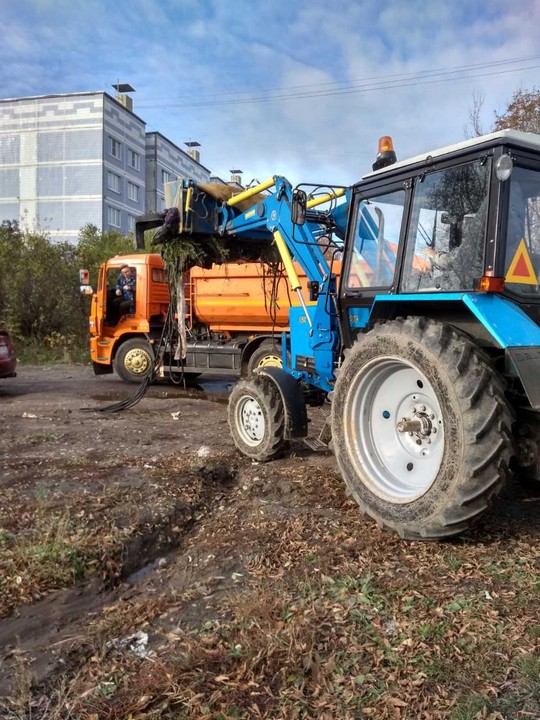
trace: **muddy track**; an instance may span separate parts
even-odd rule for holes
[[[84,661],[94,651],[87,634],[88,620],[107,608],[124,601],[135,603],[141,598],[145,598],[160,572],[174,564],[174,591],[178,596],[195,584],[207,581],[217,574],[213,568],[199,565],[194,550],[187,554],[183,549],[196,534],[201,523],[208,521],[219,506],[223,504],[236,481],[236,472],[227,464],[220,461],[192,469],[193,479],[200,479],[204,490],[196,504],[192,505],[178,501],[169,514],[159,518],[159,522],[146,526],[146,531],[129,538],[124,543],[117,562],[111,567],[102,568],[102,577],[95,577],[85,583],[54,592],[42,600],[19,608],[16,615],[0,622],[0,655],[4,670],[0,677],[0,696],[13,692],[14,679],[24,666],[30,669],[33,681],[37,686],[50,684],[58,673],[66,670],[66,664]]]
[[[226,401],[230,380],[212,378],[200,386],[185,388],[163,385],[152,386],[142,401],[129,411],[111,414],[90,411],[129,397],[134,389],[111,376],[95,377],[87,366],[52,366],[20,369],[18,377],[0,384],[0,400],[7,428],[0,438],[2,460],[0,530],[7,538],[37,542],[53,523],[69,522],[70,532],[80,539],[90,538],[83,549],[91,554],[83,581],[34,584],[32,575],[22,577],[15,572],[7,580],[8,601],[0,621],[0,653],[5,671],[0,678],[0,694],[6,694],[18,676],[27,675],[36,686],[51,682],[55,675],[82,661],[108,633],[88,629],[100,625],[102,615],[126,604],[149,604],[162,597],[151,612],[158,613],[170,604],[181,603],[183,620],[201,618],[200,603],[210,615],[213,600],[232,585],[239,586],[253,550],[242,536],[242,504],[228,518],[229,506],[240,492],[249,495],[253,476],[258,486],[255,513],[272,512],[279,516],[293,515],[290,505],[291,482],[267,480],[265,473],[235,451],[226,424]],[[298,446],[296,463],[311,463],[307,451]],[[215,529],[221,522],[222,531],[215,537]],[[247,514],[254,510],[249,499]]]

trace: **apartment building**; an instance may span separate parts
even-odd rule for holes
[[[146,137],[146,212],[161,212],[165,207],[164,183],[175,180],[179,176],[188,177],[198,182],[207,183],[211,179],[210,171],[199,162],[199,152],[196,148],[199,143],[189,143],[192,147],[187,152],[182,150],[159,132],[147,132]]]
[[[75,242],[81,227],[90,222],[103,230],[117,230],[126,233],[134,231],[135,218],[148,210],[162,209],[163,182],[183,174],[204,181],[209,181],[210,171],[159,133],[146,133],[146,122],[132,111],[131,97],[124,95],[112,96],[105,92],[84,92],[79,93],[0,100],[0,222],[16,220],[24,229],[45,231],[54,239]],[[147,188],[147,177],[152,184]]]

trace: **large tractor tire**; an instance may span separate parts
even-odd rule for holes
[[[228,412],[228,419],[232,437],[235,444],[242,453],[255,460],[265,462],[278,457],[282,455],[288,444],[285,438],[285,411],[283,401],[280,393],[273,381],[263,375],[255,374],[247,379],[239,381],[232,391],[229,399]]]
[[[503,382],[482,352],[466,337],[443,323],[421,318],[407,318],[376,326],[351,348],[339,372],[332,398],[332,435],[337,462],[350,493],[362,510],[384,528],[393,530],[406,539],[438,539],[463,533],[489,506],[491,499],[500,491],[507,477],[512,450],[511,428],[513,417],[505,398]]]
[[[282,367],[281,345],[270,340],[269,340],[267,341],[263,341],[259,347],[255,350],[249,359],[248,364],[248,374],[250,374],[257,369],[267,367]]]
[[[122,380],[129,383],[141,383],[146,376],[150,373],[154,362],[154,354],[151,346],[146,340],[139,338],[131,338],[123,343],[118,350],[115,359],[115,367],[116,371]]]

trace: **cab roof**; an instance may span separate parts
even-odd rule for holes
[[[137,253],[139,254],[118,255],[111,257],[107,262],[108,265],[112,267],[120,267],[123,265],[129,265],[133,266],[138,265],[142,265],[150,263],[164,264],[161,255],[157,253]]]
[[[483,147],[504,144],[509,144],[540,152],[540,135],[509,129],[499,131],[480,136],[418,155],[408,159],[400,161],[376,171],[370,172],[362,176],[363,180],[392,172],[407,167],[424,163],[443,156]]]

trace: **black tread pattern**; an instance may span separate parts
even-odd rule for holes
[[[262,374],[253,374],[247,378],[239,381],[231,393],[228,406],[228,418],[231,434],[236,447],[245,455],[260,462],[267,462],[282,455],[288,444],[285,439],[285,430],[286,418],[284,405],[280,392],[274,383]],[[261,407],[265,415],[265,436],[259,445],[253,446],[246,444],[238,427],[237,407],[247,397],[255,399]]]
[[[501,490],[509,474],[509,462],[513,452],[512,427],[513,415],[505,397],[503,380],[492,367],[488,358],[469,338],[446,324],[425,318],[412,317],[379,324],[351,348],[337,376],[332,405],[332,432],[336,447],[337,460],[349,490],[363,512],[373,518],[383,528],[393,530],[406,539],[438,539],[462,533],[488,508],[492,500]],[[432,366],[432,386],[440,396],[441,405],[452,409],[454,426],[445,436],[445,452],[437,478],[424,496],[405,504],[393,503],[374,496],[345,456],[348,452],[344,430],[350,424],[344,421],[344,404],[352,379],[360,371],[364,356],[373,358],[379,352],[382,361],[386,353],[396,355],[402,348],[404,359],[417,363],[424,374],[429,375],[422,363]]]

